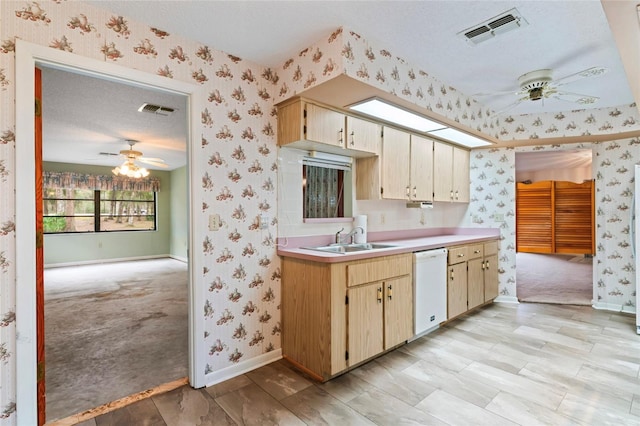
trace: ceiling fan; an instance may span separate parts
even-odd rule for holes
[[[161,158],[153,158],[143,157],[143,153],[132,148],[138,142],[134,140],[127,140],[130,149],[120,151],[119,154],[125,158],[125,162],[120,166],[116,167],[111,171],[116,175],[121,175],[134,178],[139,178],[148,176],[149,172],[146,168],[138,166],[136,162],[147,164],[163,168],[167,168],[168,166]]]
[[[542,69],[528,72],[518,77],[519,90],[515,91],[512,90],[499,92],[475,94],[478,96],[497,96],[507,94],[516,94],[517,100],[498,111],[494,112],[497,114],[508,110],[525,101],[544,101],[544,99],[551,98],[574,103],[581,105],[586,105],[595,103],[599,98],[595,96],[581,94],[562,90],[561,87],[579,80],[599,76],[605,74],[608,70],[603,67],[593,67],[568,75],[556,80],[553,79],[551,69]]]

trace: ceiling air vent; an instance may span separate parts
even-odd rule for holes
[[[144,112],[151,113],[159,115],[168,116],[173,113],[175,109],[168,107],[146,103],[145,103],[137,110],[140,112]]]
[[[499,15],[489,19],[475,26],[465,29],[457,34],[462,37],[467,41],[474,45],[491,39],[499,35],[522,27],[528,25],[528,22],[520,14],[515,7]]]

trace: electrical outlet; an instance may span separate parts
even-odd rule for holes
[[[500,214],[496,213],[493,216],[494,222],[503,222],[505,221],[504,216],[504,214]]]
[[[209,215],[209,230],[212,231],[216,231],[220,229],[221,224],[220,219],[220,215],[218,214],[213,214]]]
[[[262,214],[261,216],[260,214],[260,229],[268,229],[269,223],[269,217],[266,215]]]

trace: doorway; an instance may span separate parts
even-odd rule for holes
[[[35,203],[35,169],[34,114],[22,113],[16,116],[16,134],[20,141],[16,146],[16,161],[21,165],[16,174],[16,232],[22,236],[16,247],[16,279],[18,283],[16,294],[16,331],[18,338],[16,344],[16,360],[17,374],[16,389],[17,403],[20,407],[20,422],[26,424],[37,424],[38,413],[36,384],[38,376],[36,353],[36,289],[35,254],[36,250]],[[200,175],[200,167],[194,159],[193,150],[199,142],[193,130],[200,124],[195,112],[200,110],[200,100],[205,98],[200,87],[108,63],[17,40],[16,45],[16,110],[24,112],[33,110],[35,67],[42,65],[121,82],[182,94],[188,98],[189,131],[187,149],[187,168],[189,187],[187,201],[193,199],[197,186],[197,181],[194,177]],[[189,382],[194,387],[202,387],[204,383],[204,367],[196,354],[203,352],[202,343],[192,337],[202,334],[203,320],[194,314],[194,305],[202,298],[197,276],[194,272],[199,266],[199,258],[189,259],[188,285],[189,324]],[[188,214],[188,251],[193,254],[193,236],[203,232],[202,224],[195,223],[191,209]]]
[[[42,149],[44,180],[44,343],[47,421],[64,418],[188,376],[187,278],[188,274],[186,206],[182,196],[187,190],[186,169],[187,108],[185,96],[102,79],[40,65],[42,80]],[[112,170],[131,160],[118,152],[128,152],[135,139],[134,149],[141,154],[133,159],[134,166],[147,168],[150,176],[138,178],[113,177]],[[167,112],[160,114],[142,105],[162,105]],[[119,189],[120,183],[128,188]]]
[[[568,149],[555,151],[516,152],[516,276],[518,301],[525,302],[591,305],[593,298],[593,256],[595,249],[595,210],[594,183],[591,170],[592,149]]]

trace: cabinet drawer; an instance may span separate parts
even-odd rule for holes
[[[474,245],[470,245],[468,248],[468,258],[471,259],[479,258],[483,257],[484,253],[483,244],[476,244]]]
[[[468,246],[463,246],[461,247],[454,247],[448,249],[448,264],[450,265],[466,261],[468,258]]]
[[[494,255],[498,253],[498,241],[493,241],[489,242],[484,243],[484,256],[489,256]]]
[[[349,287],[383,280],[394,277],[411,274],[412,270],[412,259],[411,254],[402,255],[354,262],[347,265],[347,285]]]

